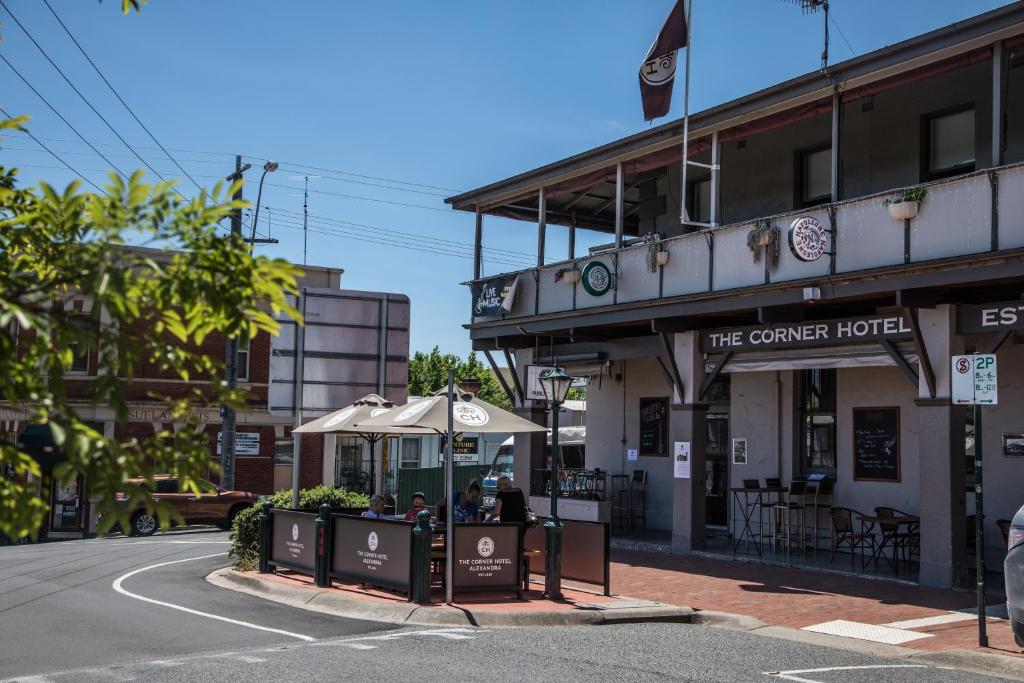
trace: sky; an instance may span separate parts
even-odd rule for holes
[[[405,293],[412,301],[411,350],[468,353],[469,290],[461,283],[472,277],[473,215],[451,210],[442,199],[644,130],[636,71],[675,0],[479,0],[282,2],[278,0],[150,0],[140,14],[121,15],[121,0],[48,0],[52,8],[139,119],[199,185],[208,186],[233,171],[235,153],[251,164],[245,198],[255,202],[260,167],[271,158],[281,167],[266,177],[257,231],[281,241],[257,252],[303,263],[302,188],[309,175],[308,264],[344,268],[343,288]],[[164,178],[180,178],[183,194],[198,192],[117,100],[41,0],[1,0],[0,52],[107,161],[94,152],[4,64],[0,62],[0,106],[13,115],[30,115],[29,130],[88,179],[102,185],[111,163],[128,172],[143,166],[118,135]],[[795,0],[693,0],[691,111],[698,111],[819,68],[823,37],[822,14],[804,14]],[[844,60],[1009,3],[992,0],[832,0],[831,62]],[[514,271],[535,261],[536,225],[489,217],[485,219],[485,274]],[[0,164],[20,167],[26,185],[43,179],[62,188],[75,176],[30,139],[16,133],[0,139]],[[77,95],[13,21],[11,12],[110,126]],[[565,253],[566,229],[550,226],[548,252]],[[655,125],[683,116],[681,78],[668,116]],[[579,231],[577,253],[608,238]]]

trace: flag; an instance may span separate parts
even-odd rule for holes
[[[687,18],[685,14],[684,0],[677,0],[662,28],[639,69],[640,88],[645,120],[649,121],[667,114],[670,107],[678,50],[687,46],[688,38]]]

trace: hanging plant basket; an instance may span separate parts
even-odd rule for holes
[[[581,271],[575,268],[567,268],[556,271],[555,276],[555,282],[563,282],[569,284],[574,284],[580,282],[581,278]]]
[[[669,261],[670,257],[670,253],[667,251],[658,251],[655,256],[656,264],[660,267],[664,267]]]
[[[762,254],[766,252],[768,257],[768,262],[771,268],[777,267],[780,253],[780,229],[768,219],[760,219],[755,223],[755,227],[750,230],[747,235],[747,245],[751,252],[754,263],[760,263]]]
[[[887,208],[890,215],[894,220],[901,221],[909,220],[914,218],[918,215],[921,202],[927,193],[926,189],[918,187],[914,187],[905,189],[902,194],[894,198],[885,200],[884,204]]]

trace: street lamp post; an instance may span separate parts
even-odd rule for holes
[[[560,406],[565,400],[571,385],[571,378],[559,367],[545,369],[540,373],[539,381],[552,413],[552,424],[550,479],[550,511],[549,518],[545,525],[546,547],[545,576],[545,596],[549,599],[561,599],[561,546],[563,526],[557,515],[559,446],[558,442],[559,430],[558,426]]]

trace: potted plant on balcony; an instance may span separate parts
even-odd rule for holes
[[[554,278],[555,282],[564,282],[568,284],[574,284],[579,282],[581,278],[581,271],[574,266],[571,267],[558,269],[555,273]]]
[[[927,193],[927,189],[920,187],[911,187],[903,190],[902,193],[893,198],[886,199],[883,203],[887,208],[890,215],[894,220],[904,221],[914,218],[918,215],[920,203]]]
[[[648,247],[647,262],[649,270],[653,273],[657,271],[659,267],[663,267],[669,262],[669,253],[664,247],[661,234],[656,232],[645,235],[644,239]]]
[[[767,252],[770,265],[774,268],[778,265],[780,250],[780,229],[768,219],[759,219],[747,235],[747,245],[752,253],[754,262],[759,264],[763,252]]]

